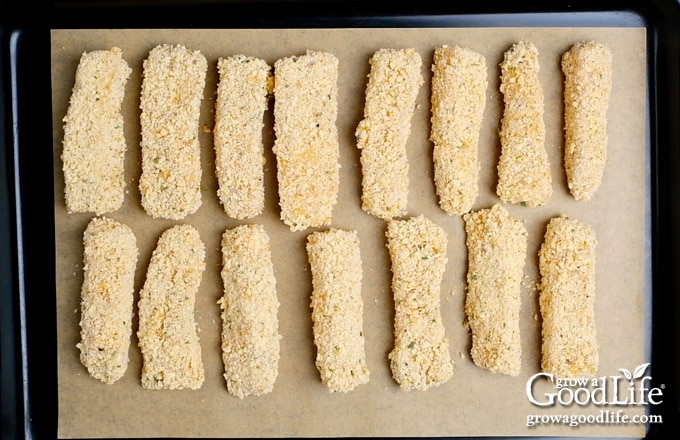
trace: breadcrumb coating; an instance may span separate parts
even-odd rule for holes
[[[440,290],[447,260],[447,236],[445,231],[423,215],[404,220],[392,220],[388,222],[386,236],[392,267],[392,287],[395,307],[394,330],[395,341],[393,349],[388,355],[393,377],[404,391],[426,390],[434,386],[438,386],[448,381],[453,376],[453,364],[449,350],[449,343],[442,320],[440,305]]]
[[[577,219],[562,215],[549,220],[544,239],[539,252],[539,266],[541,278],[539,286],[539,303],[542,319],[542,350],[541,367],[544,372],[552,373],[557,377],[583,377],[596,375],[598,369],[599,355],[595,318],[595,298],[596,294],[595,271],[597,238],[593,228]]]
[[[218,181],[218,197],[227,215],[236,219],[245,219],[257,216],[263,212],[265,199],[264,182],[264,149],[263,142],[264,114],[267,109],[269,95],[272,91],[273,78],[270,67],[264,60],[244,55],[235,55],[225,58],[219,58],[217,64],[219,79],[215,109],[214,141],[216,174]]]
[[[502,201],[533,207],[543,205],[548,202],[552,195],[552,179],[549,160],[545,146],[544,97],[538,74],[540,68],[537,48],[532,42],[520,41],[505,52],[501,66],[501,81],[500,90],[503,94],[504,106],[500,132],[501,153],[498,164],[498,176],[497,193]]]
[[[564,163],[569,189],[576,200],[585,201],[590,200],[601,184],[607,157],[607,115],[612,85],[612,53],[608,46],[595,41],[575,43],[563,56],[561,65],[565,78],[564,82],[565,142]]]
[[[310,306],[312,310],[314,341],[317,348],[316,363],[322,381],[331,392],[348,392],[360,385],[368,382],[370,373],[366,364],[363,328],[362,271],[359,239],[356,231],[332,229],[312,233],[308,236],[307,245],[308,258],[312,273],[313,289]]]
[[[467,293],[465,303],[465,311],[472,338],[471,356],[475,364],[494,373],[516,376],[520,373],[522,351],[520,333],[521,284],[526,259],[528,234],[523,222],[509,215],[508,210],[497,204],[490,208],[478,210],[465,215],[466,244],[468,253]]]
[[[142,168],[139,184],[142,205],[148,215],[155,218],[179,220],[197,211],[202,204],[201,187],[201,154],[198,136],[200,108],[204,92],[207,62],[199,50],[190,50],[181,45],[162,44],[153,48],[143,63],[143,77],[140,101],[141,146]]]
[[[486,92],[488,84],[486,59],[480,54],[466,48],[445,46],[435,48],[432,68],[431,101],[431,132],[430,139],[434,144],[433,154],[435,187],[440,207],[450,215],[461,215],[471,210],[478,195],[478,178],[480,167],[478,159],[478,145],[484,110],[486,106]]]
[[[421,71],[422,59],[417,51],[410,49],[381,49],[375,52],[370,59],[370,71],[365,93],[364,116],[358,125],[355,132],[357,147],[361,150],[362,184],[362,210],[374,216],[387,220],[405,214],[407,209],[409,180],[408,174],[409,168],[406,146],[411,130],[411,122],[419,89],[424,82]]]
[[[135,235],[127,225],[106,217],[94,217],[88,224],[83,235],[84,257],[84,276],[81,292],[80,342],[76,345],[80,352],[80,360],[91,376],[108,384],[112,384],[123,376],[128,366],[132,328],[134,293],[134,279],[138,255]]]
[[[141,385],[147,389],[197,389],[201,387],[205,378],[197,325],[194,318],[194,308],[196,296],[205,268],[205,248],[198,232],[193,226],[186,224],[179,224],[169,228],[162,233],[152,254],[148,267],[144,284],[140,292],[138,307],[139,321],[138,338],[143,360],[141,376]]]
[[[117,46],[107,50],[98,50],[82,53],[75,75],[75,80],[66,115],[63,119],[64,137],[61,157],[65,183],[64,192],[66,208],[69,213],[79,213],[90,212],[100,215],[118,210],[124,201],[125,184],[124,173],[125,153],[127,149],[123,128],[124,122],[121,108],[125,93],[125,86],[132,70],[122,56],[122,52]]]
[[[339,189],[339,143],[336,123],[337,117],[337,96],[338,60],[331,52],[307,51],[304,55],[281,58],[274,63],[274,128],[276,137],[273,149],[277,160],[277,176],[279,187],[279,202],[282,221],[294,231],[323,226],[330,224]]]
[[[272,393],[278,374],[281,336],[278,329],[278,315],[279,303],[276,287],[276,281],[272,262],[269,236],[262,225],[255,224],[237,226],[224,232],[222,238],[222,265],[221,276],[224,287],[224,294],[218,302],[221,308],[222,332],[221,338],[222,356],[228,391],[233,395],[242,398],[252,395],[257,396]]]

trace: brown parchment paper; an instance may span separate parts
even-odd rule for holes
[[[598,235],[596,315],[601,358],[598,376],[621,375],[619,368],[631,370],[645,362],[646,208],[648,202],[646,136],[646,37],[644,28],[384,28],[376,29],[162,30],[52,30],[52,71],[54,127],[59,407],[58,437],[292,437],[385,436],[643,436],[646,428],[641,424],[590,423],[574,427],[553,422],[527,428],[527,415],[597,415],[602,410],[621,410],[630,416],[644,414],[644,405],[610,406],[582,405],[539,407],[529,402],[525,390],[528,379],[540,369],[540,322],[537,290],[537,253],[549,218],[566,213],[592,225]],[[271,107],[266,116],[266,213],[247,222],[228,218],[217,199],[212,133],[218,57],[241,53],[260,57],[272,64],[281,57],[304,53],[308,49],[331,51],[339,58],[339,130],[342,167],[339,200],[330,226],[358,230],[363,262],[364,331],[370,382],[346,394],[330,394],[321,383],[315,365],[310,313],[311,280],[304,245],[309,231],[292,232],[279,220]],[[207,266],[197,298],[195,316],[199,327],[206,380],[201,390],[149,391],[140,386],[141,357],[135,335],[131,340],[129,365],[124,378],[109,386],[91,378],[79,361],[79,298],[82,279],[82,233],[93,214],[66,214],[61,166],[62,119],[65,114],[79,57],[84,51],[119,46],[132,69],[124,100],[127,192],[123,208],[109,216],[130,225],[140,246],[135,289],[141,288],[150,255],[161,232],[177,223],[189,223],[198,228],[207,250]],[[489,86],[479,149],[481,162],[480,193],[475,210],[500,202],[495,193],[499,124],[502,106],[498,66],[506,49],[523,38],[536,43],[540,53],[540,78],[545,94],[546,147],[551,161],[554,193],[548,205],[537,208],[503,205],[526,224],[530,238],[521,297],[522,371],[518,377],[494,375],[475,366],[469,357],[470,337],[464,325],[466,254],[463,220],[440,211],[434,191],[429,126],[430,68],[434,47],[445,44],[467,46],[487,58]],[[445,229],[449,238],[447,270],[441,288],[442,314],[454,364],[454,377],[444,385],[425,391],[403,392],[391,377],[387,355],[392,348],[393,312],[390,264],[385,242],[385,223],[360,210],[360,165],[353,132],[361,118],[370,54],[383,47],[413,47],[422,55],[424,82],[417,101],[408,146],[410,165],[409,216],[423,214]],[[201,210],[179,222],[152,219],[141,209],[138,182],[140,171],[139,98],[143,61],[151,48],[160,43],[179,43],[201,51],[210,62],[200,124],[203,169]],[[270,235],[280,304],[281,359],[278,379],[273,393],[241,400],[228,394],[222,374],[219,307],[216,303],[222,294],[219,239],[224,229],[245,223],[262,223]],[[609,113],[609,156],[602,185],[592,202],[576,202],[568,193],[562,164],[563,128],[561,54],[573,43],[594,38],[611,46],[614,63],[613,88]]]

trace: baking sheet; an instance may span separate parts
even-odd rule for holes
[[[537,253],[547,220],[564,212],[592,225],[598,236],[596,313],[601,355],[599,376],[620,375],[619,368],[631,370],[645,362],[645,302],[647,254],[647,126],[646,29],[640,28],[526,28],[463,28],[259,29],[51,30],[54,142],[58,372],[58,434],[59,438],[178,437],[493,436],[644,436],[644,424],[582,424],[576,428],[555,422],[527,428],[527,417],[536,414],[576,415],[597,414],[602,409],[593,405],[541,408],[529,402],[525,390],[528,379],[539,371],[540,329],[537,301]],[[240,53],[261,57],[271,64],[280,57],[304,53],[308,49],[331,51],[340,59],[338,124],[342,164],[339,197],[331,226],[358,230],[364,270],[363,288],[365,335],[370,382],[347,394],[330,394],[321,383],[315,367],[309,301],[311,282],[304,246],[309,231],[292,232],[279,220],[271,110],[266,116],[266,213],[247,222],[227,218],[217,199],[211,133],[215,101],[217,57]],[[177,222],[196,226],[206,246],[207,269],[195,305],[207,378],[201,390],[145,391],[140,384],[141,356],[133,336],[128,369],[121,381],[109,386],[89,377],[78,359],[80,285],[82,281],[82,234],[92,214],[66,214],[60,160],[62,123],[81,52],[118,46],[133,70],[124,100],[127,192],[123,207],[110,216],[129,225],[136,234],[140,255],[135,284],[139,291],[154,244],[163,231]],[[498,89],[499,64],[506,49],[523,38],[537,44],[541,65],[540,77],[545,95],[546,145],[552,166],[553,196],[547,205],[537,208],[503,205],[515,216],[525,221],[529,234],[529,250],[522,289],[522,373],[516,377],[496,376],[475,366],[469,358],[469,336],[464,324],[466,254],[462,219],[439,210],[434,192],[429,134],[429,67],[435,46],[444,44],[466,46],[487,57],[489,85],[480,144],[480,194],[475,210],[500,202],[494,192],[502,98]],[[393,309],[384,222],[360,211],[360,157],[354,141],[354,128],[360,122],[370,54],[382,47],[413,47],[422,55],[425,82],[419,94],[408,145],[410,189],[408,216],[424,214],[447,231],[449,242],[447,271],[442,286],[442,313],[454,363],[454,377],[444,385],[422,392],[403,392],[391,378],[387,356],[392,347]],[[143,60],[151,48],[160,43],[178,43],[201,51],[210,62],[200,124],[203,170],[203,204],[199,211],[180,222],[152,219],[142,210],[137,185],[140,171],[139,98]],[[219,307],[216,303],[221,296],[219,239],[224,229],[245,223],[262,223],[270,234],[280,302],[281,361],[277,383],[272,394],[240,400],[228,394],[222,375]],[[614,62],[614,80],[609,117],[609,157],[602,186],[591,202],[575,202],[568,193],[562,165],[562,80],[558,58],[572,43],[593,38],[611,45]],[[621,408],[631,416],[644,414],[644,406],[632,405]]]

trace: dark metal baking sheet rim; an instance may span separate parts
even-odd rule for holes
[[[675,267],[680,268],[680,89],[680,6],[673,0],[622,2],[591,1],[587,2],[512,2],[504,7],[481,0],[464,6],[420,1],[402,5],[373,2],[287,2],[267,1],[235,2],[210,0],[198,1],[171,1],[105,2],[0,3],[0,20],[2,68],[0,114],[0,301],[1,384],[2,439],[26,438],[45,439],[57,437],[57,388],[54,275],[53,180],[49,61],[49,30],[61,28],[218,28],[241,27],[263,28],[286,27],[415,27],[536,26],[547,27],[578,26],[646,27],[648,32],[649,112],[649,224],[651,260],[647,301],[651,308],[648,321],[649,329],[648,357],[652,365],[653,386],[664,385],[664,403],[648,409],[664,418],[663,424],[651,425],[646,438],[668,438],[677,431],[679,360],[680,323],[676,323],[680,293]]]

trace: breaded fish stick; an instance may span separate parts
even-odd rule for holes
[[[414,112],[416,98],[423,81],[421,70],[421,56],[413,49],[380,49],[369,59],[370,69],[365,95],[364,118],[359,123],[355,132],[357,147],[361,150],[362,182],[362,209],[369,214],[386,220],[405,214],[407,209],[409,180],[408,175],[409,168],[406,145],[411,129],[411,119]]]
[[[136,239],[132,231],[128,226],[106,217],[95,217],[88,224],[83,236],[84,254],[84,276],[81,292],[80,344],[76,344],[80,351],[80,360],[91,376],[108,384],[112,384],[123,376],[127,368],[129,359],[128,355],[132,331],[134,292],[134,278],[138,255]]]
[[[589,201],[600,186],[607,157],[607,113],[612,85],[612,53],[606,45],[593,41],[573,45],[562,57],[562,69],[565,76],[564,89],[565,127],[565,149],[564,164],[569,188],[575,200]]]
[[[142,386],[147,389],[199,389],[204,381],[204,369],[201,356],[201,349],[194,316],[195,299],[205,268],[205,249],[198,232],[193,226],[180,224],[171,227],[162,234],[152,255],[148,267],[138,306],[139,322],[138,338],[143,360],[141,379]]]
[[[389,357],[393,377],[403,390],[424,390],[447,382],[453,376],[453,364],[450,356],[448,339],[445,334],[440,308],[440,288],[447,261],[447,236],[444,230],[422,215],[405,220],[392,220],[388,222],[386,236],[392,267],[392,285],[395,307],[394,329],[395,343]]]
[[[434,145],[433,155],[435,187],[441,208],[450,215],[461,215],[471,210],[478,195],[478,178],[480,166],[478,159],[478,145],[484,110],[486,105],[487,73],[486,61],[483,56],[469,49],[456,46],[445,46],[435,48],[432,68],[431,117],[431,132],[430,139]]]
[[[361,294],[362,280],[362,262],[357,231],[331,229],[310,234],[306,246],[312,275],[313,289],[311,300],[314,340],[317,349],[316,363],[322,382],[332,392],[349,392],[357,386],[368,382],[370,374],[366,364],[363,329],[363,303]]]
[[[337,95],[338,59],[331,53],[308,51],[303,55],[284,58],[275,61],[274,110],[274,128],[276,137],[273,149],[277,160],[277,175],[279,187],[279,201],[282,221],[293,231],[330,224],[333,209],[337,201],[339,186],[339,143],[336,123],[337,115]]]
[[[222,237],[222,265],[221,276],[224,287],[224,295],[218,302],[221,308],[222,330],[221,338],[222,356],[228,391],[233,395],[242,399],[247,396],[268,394],[273,390],[278,374],[278,365],[280,357],[280,336],[278,328],[278,315],[279,304],[271,255],[269,236],[262,225],[241,225],[225,231]]]
[[[143,64],[144,72],[140,98],[141,118],[141,162],[142,170],[139,183],[142,206],[150,217],[178,220],[197,211],[201,204],[201,155],[198,137],[200,109],[204,91],[207,61],[199,51],[192,51],[181,45],[162,44],[152,49]]]
[[[218,197],[228,216],[237,219],[244,219],[254,217],[262,213],[264,208],[264,155],[263,138],[264,116],[273,79],[270,66],[263,60],[243,55],[236,55],[225,58],[219,58],[217,64],[219,76],[215,112],[214,140],[216,175],[218,182]]]
[[[515,376],[519,374],[521,368],[520,311],[521,303],[520,292],[527,249],[527,230],[521,221],[512,217],[500,204],[464,215],[468,256],[467,291],[465,306],[465,311],[472,336],[471,356],[475,364],[494,373]]]
[[[538,51],[534,44],[527,41],[520,41],[505,52],[501,66],[501,81],[500,90],[503,95],[504,107],[500,131],[501,154],[499,159],[497,193],[501,200],[508,203],[515,203],[533,207],[545,204],[552,196],[552,180],[547,152],[545,146],[544,97],[538,74],[539,68]]]
[[[547,226],[544,241],[539,252],[539,266],[541,278],[539,289],[539,302],[542,319],[542,370],[558,377],[578,377],[591,376],[597,373],[599,359],[595,320],[595,268],[597,239],[593,229],[579,220],[565,216],[552,218]]]
[[[121,207],[124,199],[125,184],[124,175],[124,158],[127,147],[125,142],[121,109],[126,84],[132,70],[122,57],[122,52],[117,46],[107,50],[99,50],[82,54],[75,75],[75,81],[66,115],[63,119],[64,125],[63,151],[61,155],[65,182],[65,202],[68,213],[93,212],[97,215],[115,211]]]

